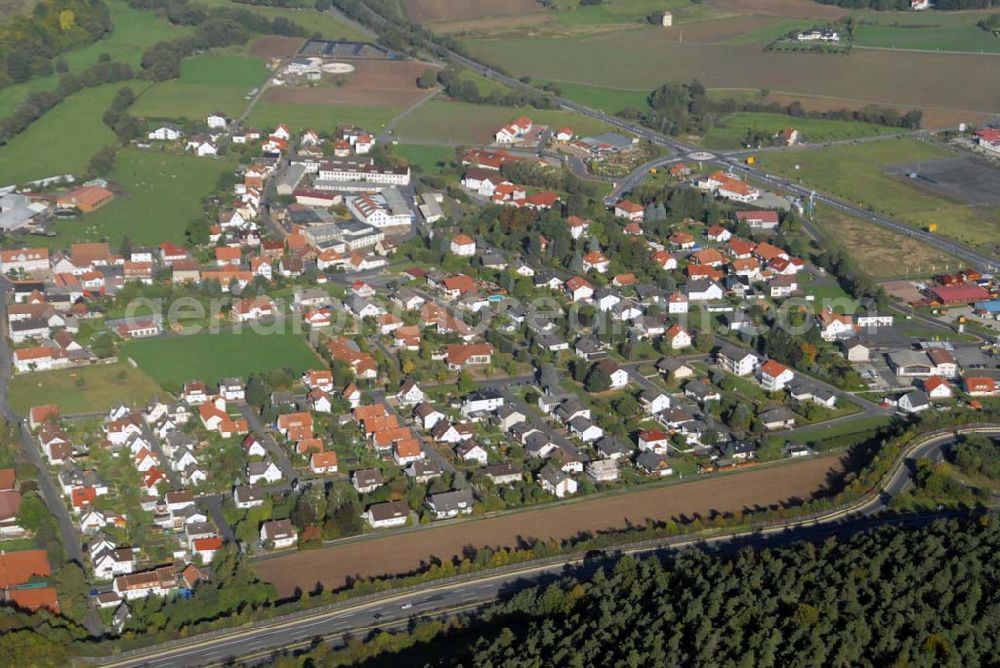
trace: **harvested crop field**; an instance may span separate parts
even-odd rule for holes
[[[434,558],[446,561],[460,554],[465,546],[515,546],[521,538],[566,539],[585,531],[597,532],[632,525],[644,525],[647,518],[663,521],[709,515],[714,511],[725,512],[790,503],[825,492],[831,479],[837,479],[842,466],[839,458],[822,457],[771,468],[764,468],[687,483],[627,493],[408,532],[387,533],[384,537],[363,540],[261,561],[255,567],[262,578],[273,583],[281,595],[290,595],[296,587],[310,591],[319,580],[328,588],[342,588],[349,577],[369,577],[410,572]]]
[[[540,7],[537,0],[407,0],[404,3],[409,16],[413,21],[423,24],[444,21],[527,14],[538,12]]]
[[[274,35],[267,35],[259,38],[250,45],[248,50],[251,55],[262,58],[281,58],[294,56],[301,48],[304,42],[304,38],[289,37]]]
[[[351,62],[355,69],[352,73],[338,76],[343,84],[312,87],[282,87],[270,89],[264,96],[267,101],[280,104],[297,105],[333,105],[371,107],[404,107],[414,103],[429,92],[416,87],[416,79],[431,65],[417,61],[359,60]]]
[[[824,5],[812,0],[711,0],[711,6],[718,10],[743,14],[762,15],[785,18],[804,19],[836,20],[845,16],[850,12],[846,10],[832,5]]]

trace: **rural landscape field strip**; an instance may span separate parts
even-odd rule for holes
[[[472,521],[464,521],[398,535],[388,535],[321,549],[301,552],[259,562],[256,568],[262,578],[273,583],[281,595],[291,594],[296,587],[310,591],[318,581],[331,588],[342,587],[350,577],[369,577],[410,572],[434,557],[446,561],[461,553],[465,546],[515,546],[521,538],[566,539],[586,531],[594,532],[631,525],[644,525],[647,519],[662,521],[708,515],[712,512],[736,512],[746,508],[766,506],[808,498],[824,488],[842,466],[837,458],[827,456],[781,466],[755,470],[551,507],[546,507]]]

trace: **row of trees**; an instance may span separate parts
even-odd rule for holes
[[[11,16],[0,31],[0,86],[26,81],[34,76],[47,76],[54,72],[53,58],[71,49],[94,42],[112,29],[109,10],[103,0],[39,0],[31,14]]]
[[[635,108],[626,108],[619,112],[620,116],[640,121],[644,124],[661,132],[675,136],[690,133],[704,134],[722,117],[737,112],[761,112],[783,114],[793,118],[809,118],[829,120],[857,121],[907,129],[920,129],[923,113],[918,110],[911,110],[903,114],[892,108],[872,106],[854,110],[807,111],[800,102],[796,101],[784,105],[774,102],[765,102],[768,93],[765,89],[759,99],[738,100],[734,99],[714,100],[709,97],[704,86],[696,79],[686,83],[666,83],[650,93],[647,99],[650,109],[646,111]]]
[[[486,95],[482,94],[477,83],[469,79],[463,79],[460,72],[452,69],[447,69],[439,71],[436,78],[450,98],[472,103],[482,103],[497,106],[530,106],[541,109],[554,109],[558,106],[551,97],[522,90],[495,89]]]

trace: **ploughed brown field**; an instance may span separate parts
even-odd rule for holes
[[[369,107],[405,107],[415,102],[428,92],[417,87],[416,80],[431,65],[417,61],[344,60],[355,67],[355,71],[342,76],[342,86],[327,85],[314,87],[298,87],[292,86],[271,88],[265,95],[266,101],[283,104],[364,106]]]
[[[277,35],[266,35],[259,38],[252,43],[249,48],[250,54],[257,57],[268,58],[274,57],[277,58],[293,56],[299,52],[305,40],[302,38],[281,36]]]
[[[409,17],[414,21],[421,24],[446,21],[526,14],[539,12],[543,7],[535,0],[406,0],[404,4]]]
[[[308,592],[320,581],[328,590],[343,587],[349,578],[363,578],[412,572],[435,558],[446,561],[461,554],[464,546],[514,547],[522,539],[534,538],[563,540],[581,533],[624,528],[629,525],[642,525],[649,519],[661,521],[708,517],[714,512],[724,513],[800,502],[805,499],[830,493],[831,482],[836,485],[843,465],[839,458],[826,456],[775,467],[751,469],[732,475],[721,475],[686,483],[491,517],[442,525],[410,532],[388,532],[379,537],[296,553],[259,562],[254,566],[262,578],[274,584],[280,595],[291,595],[297,587]]]

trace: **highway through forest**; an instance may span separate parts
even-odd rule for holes
[[[116,668],[217,666],[235,661],[250,662],[270,656],[275,651],[303,647],[320,640],[337,644],[348,634],[357,637],[375,629],[403,628],[415,619],[446,617],[475,609],[525,588],[551,582],[568,573],[585,578],[624,555],[662,555],[689,547],[724,552],[747,546],[762,548],[799,540],[821,540],[831,535],[843,535],[887,524],[921,526],[939,518],[958,515],[957,510],[896,516],[884,512],[892,498],[910,486],[917,458],[940,459],[943,448],[956,440],[956,433],[980,432],[1000,437],[1000,425],[990,424],[935,432],[917,440],[902,453],[876,492],[849,506],[814,515],[707,537],[679,536],[608,548],[586,554],[566,555],[375,594],[318,609],[304,611],[226,631],[218,631],[102,659],[93,659],[89,662]]]

